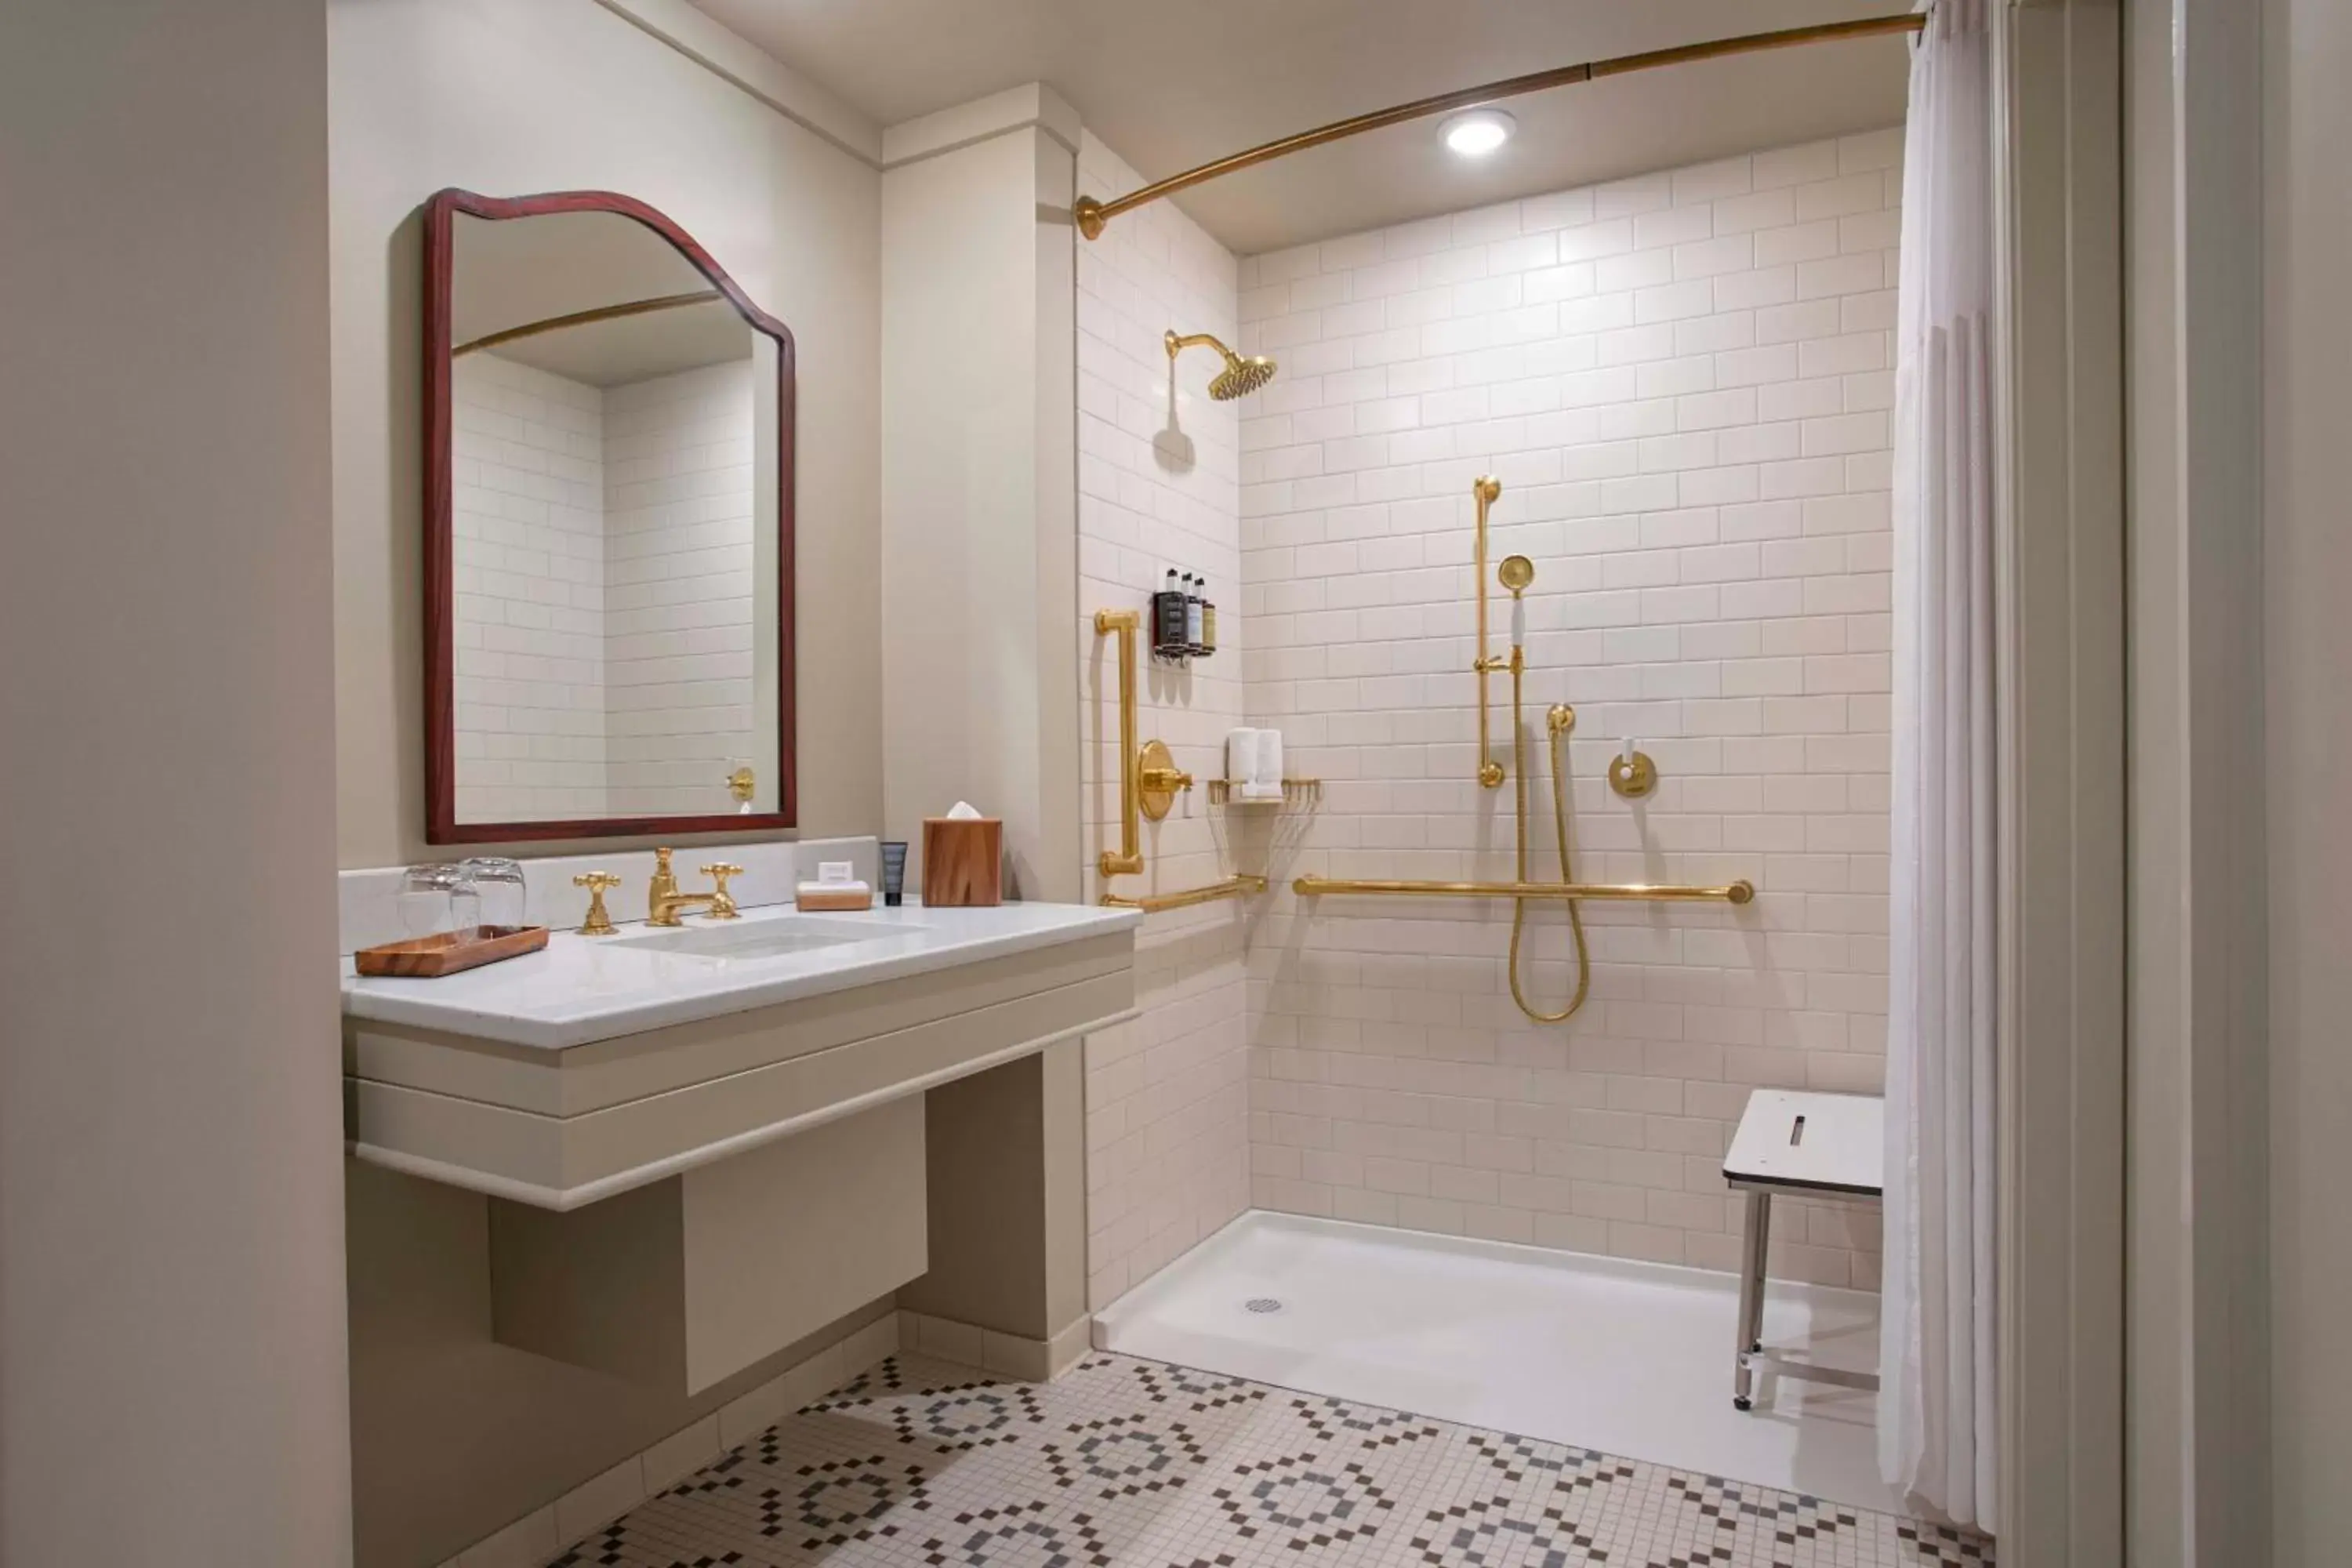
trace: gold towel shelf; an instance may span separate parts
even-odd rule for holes
[[[1715,887],[1634,884],[1602,884],[1516,882],[1462,882],[1330,879],[1309,875],[1294,879],[1293,889],[1302,895],[1372,895],[1447,898],[1497,898],[1609,901],[1717,902],[1744,905],[1752,901],[1756,891],[1745,879]]]
[[[1287,805],[1295,803],[1315,804],[1320,801],[1322,781],[1318,778],[1285,777],[1281,782],[1282,791],[1281,798],[1244,799],[1235,793],[1243,781],[1218,779],[1206,780],[1207,797],[1211,805]]]
[[[1265,891],[1267,884],[1265,877],[1239,874],[1214,884],[1171,893],[1145,895],[1130,898],[1105,892],[1100,900],[1103,906],[1139,909],[1148,913],[1183,908],[1223,899],[1249,896]]]

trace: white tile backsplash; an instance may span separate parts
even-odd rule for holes
[[[698,868],[722,860],[744,866],[743,873],[730,879],[730,892],[745,909],[793,902],[798,882],[816,880],[819,862],[847,859],[881,899],[878,840],[867,837],[678,847],[672,866],[682,886],[691,889],[709,886]],[[526,875],[526,923],[575,930],[586,914],[589,894],[572,885],[572,876],[596,870],[618,874],[623,881],[604,895],[608,912],[616,923],[645,920],[648,911],[646,896],[656,860],[651,849],[617,850],[533,858],[519,857]],[[347,955],[359,948],[407,939],[394,901],[405,868],[349,868],[339,873],[340,952]],[[452,846],[437,858],[453,862],[467,858],[463,847]]]

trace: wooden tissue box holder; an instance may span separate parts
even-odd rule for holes
[[[1001,870],[1003,827],[1001,819],[933,817],[923,820],[921,901],[926,907],[984,907],[1001,904]]]

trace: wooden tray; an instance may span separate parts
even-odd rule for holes
[[[548,942],[548,927],[479,926],[464,938],[453,931],[360,950],[352,955],[359,975],[436,978],[543,949]]]

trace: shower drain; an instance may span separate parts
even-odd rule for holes
[[[1258,1297],[1245,1300],[1244,1307],[1247,1311],[1257,1314],[1269,1314],[1283,1311],[1284,1304],[1280,1300],[1269,1297]]]

